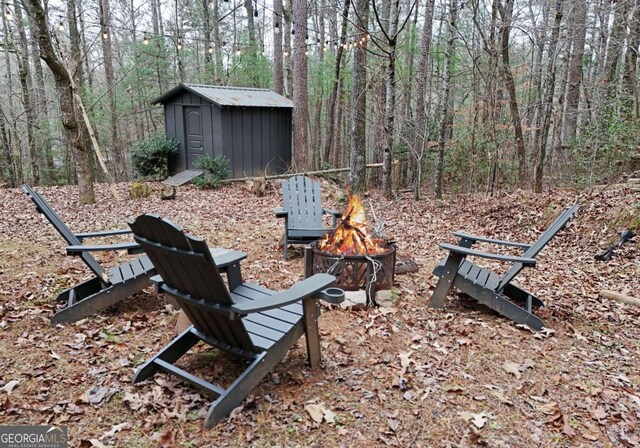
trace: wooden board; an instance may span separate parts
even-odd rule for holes
[[[164,185],[177,187],[185,184],[189,182],[195,178],[203,174],[203,170],[186,170],[181,172],[162,181]]]

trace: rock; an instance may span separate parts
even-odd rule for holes
[[[361,310],[368,309],[367,304],[366,295],[364,290],[360,290],[356,291],[345,291],[345,300],[339,306],[344,309]]]
[[[376,293],[375,299],[378,305],[383,308],[390,308],[393,306],[393,302],[397,299],[397,295],[395,298],[391,290],[381,290]]]

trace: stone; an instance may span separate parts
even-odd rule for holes
[[[367,305],[366,294],[364,290],[360,290],[356,291],[345,291],[345,300],[339,306],[344,309],[359,310],[363,310],[368,308]]]
[[[393,294],[391,290],[381,290],[376,293],[375,299],[378,305],[383,308],[391,308],[395,299],[398,299]]]

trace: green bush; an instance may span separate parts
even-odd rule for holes
[[[179,143],[174,139],[167,138],[166,135],[158,133],[153,135],[147,139],[135,143],[132,148],[131,153],[131,158],[132,164],[135,170],[140,176],[153,178],[158,180],[166,178],[168,173],[168,157],[178,153]]]
[[[229,161],[226,157],[218,155],[214,157],[207,156],[203,156],[197,159],[194,163],[195,167],[205,170],[205,172],[202,176],[194,178],[193,183],[200,188],[217,188],[221,185],[221,181],[230,174]]]

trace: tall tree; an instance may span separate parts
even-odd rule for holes
[[[570,35],[572,42],[566,98],[566,108],[564,124],[563,141],[564,147],[569,145],[576,139],[581,84],[582,80],[582,69],[585,45],[587,7],[586,2],[579,1],[574,3],[573,6]]]
[[[39,0],[24,0],[28,13],[32,19],[35,29],[31,31],[37,34],[42,58],[52,72],[57,91],[62,122],[67,143],[72,150],[76,165],[80,198],[80,203],[86,204],[95,202],[95,196],[93,187],[91,167],[91,156],[82,141],[80,125],[77,120],[72,87],[74,83],[64,65],[57,55],[52,42],[46,17]]]
[[[430,50],[432,34],[433,18],[435,4],[435,0],[427,0],[422,31],[421,49],[417,73],[415,121],[415,137],[412,149],[415,176],[414,181],[414,199],[419,200],[421,195],[422,179],[422,166],[427,144],[426,119],[426,97],[427,77],[430,57]]]
[[[545,102],[543,110],[544,116],[542,127],[536,131],[536,147],[537,151],[536,160],[534,168],[534,191],[538,193],[542,192],[542,187],[543,173],[546,154],[547,141],[551,123],[550,123],[553,110],[553,99],[555,90],[557,47],[561,22],[563,15],[563,0],[556,0],[554,26],[552,31],[549,45],[548,60],[544,86]]]
[[[284,94],[283,57],[282,39],[283,19],[283,13],[282,0],[274,0],[273,5],[274,10],[273,25],[273,39],[274,45],[273,49],[274,65],[274,87],[276,92],[281,95],[285,95]]]
[[[499,0],[497,5],[501,18],[501,43],[502,65],[502,71],[507,91],[509,95],[509,101],[511,120],[514,131],[514,137],[518,162],[518,182],[522,184],[526,181],[527,174],[525,145],[518,103],[514,77],[511,68],[509,50],[513,11],[513,0],[505,0],[504,6]]]
[[[458,0],[450,0],[449,5],[449,17],[447,23],[447,40],[444,57],[445,71],[443,79],[443,89],[442,108],[439,126],[438,145],[438,155],[436,165],[435,188],[435,194],[437,199],[442,199],[443,193],[444,161],[446,141],[448,133],[447,130],[450,119],[450,114],[452,113],[450,100],[451,82],[457,28]]]
[[[105,73],[109,114],[111,152],[113,155],[115,176],[116,180],[128,180],[126,157],[119,140],[118,131],[118,113],[116,105],[115,78],[113,64],[112,37],[111,19],[110,4],[109,0],[100,0],[99,5],[100,19],[102,38],[103,61]]]
[[[345,0],[342,12],[342,22],[340,34],[340,41],[336,51],[334,73],[331,93],[328,102],[327,108],[326,131],[326,137],[324,151],[322,160],[326,162],[330,161],[330,153],[335,144],[335,134],[339,128],[339,121],[336,112],[336,105],[338,98],[342,62],[344,49],[346,45],[346,37],[348,24],[349,10],[351,4],[350,0]]]
[[[27,138],[27,150],[26,154],[31,170],[31,181],[35,184],[39,184],[41,173],[44,167],[44,162],[40,152],[36,146],[34,126],[36,119],[35,109],[32,97],[33,84],[30,65],[29,49],[22,14],[22,7],[18,1],[14,0],[14,8],[18,33],[19,52],[17,57],[20,83],[22,90],[22,100],[26,118]]]
[[[356,0],[354,9],[357,19],[354,38],[358,44],[355,48],[353,61],[352,84],[352,95],[350,145],[350,161],[349,184],[353,192],[361,192],[365,190],[366,170],[366,104],[366,53],[368,21],[368,0]]]
[[[308,80],[307,51],[306,41],[307,29],[307,5],[306,0],[293,0],[293,28],[295,32],[293,53],[294,65],[293,105],[295,113],[293,115],[293,152],[294,166],[298,169],[307,168],[308,154]]]

